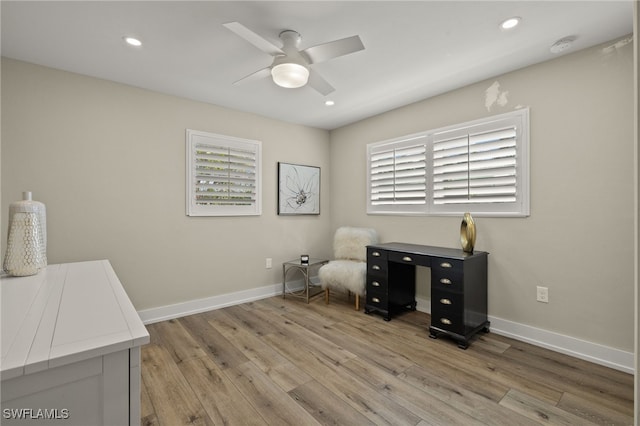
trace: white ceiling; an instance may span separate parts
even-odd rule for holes
[[[559,56],[550,52],[550,45],[568,35],[578,38],[562,55],[632,34],[632,1],[370,1],[255,1],[159,1],[95,1],[5,1],[1,5],[1,47],[3,56],[96,77],[318,128],[331,129],[460,87]],[[300,49],[357,34],[365,44],[365,50],[311,66],[337,89],[325,98],[310,88],[286,89],[278,87],[269,79],[236,86],[233,82],[272,63],[272,58],[221,25],[231,21],[238,21],[280,47],[279,32],[291,28],[302,34]],[[521,25],[509,32],[499,29],[499,22],[513,16],[522,17]],[[142,48],[130,48],[121,38],[132,34],[144,41]],[[323,102],[330,97],[336,105],[328,108]]]

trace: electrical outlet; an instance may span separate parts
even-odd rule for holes
[[[271,269],[272,267],[272,258],[266,258],[266,260],[265,265],[266,269]]]
[[[549,303],[548,287],[537,286],[537,301],[545,303]]]

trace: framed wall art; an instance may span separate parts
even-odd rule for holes
[[[320,167],[300,165],[278,162],[278,215],[316,215],[320,214]]]

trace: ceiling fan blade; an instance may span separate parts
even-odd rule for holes
[[[315,71],[310,71],[310,73],[308,81],[308,85],[317,91],[321,94],[325,96],[334,91],[336,89],[331,85]]]
[[[285,53],[278,47],[238,22],[229,22],[222,25],[264,52],[273,56],[281,55]]]
[[[233,83],[234,85],[247,83],[248,82],[254,81],[265,78],[271,76],[271,69],[269,68],[264,68],[242,78],[242,79],[238,80]]]
[[[307,48],[302,51],[308,58],[310,64],[319,63],[326,61],[333,58],[356,52],[364,49],[364,46],[359,36],[354,36],[314,46]]]

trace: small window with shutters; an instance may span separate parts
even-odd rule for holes
[[[529,216],[529,109],[522,109],[517,111],[457,125],[425,132],[409,137],[368,145],[368,186],[369,190],[368,213],[379,214],[459,215],[468,212],[478,216]],[[421,141],[424,147],[424,154],[419,158],[418,144],[411,145],[411,141]],[[421,177],[418,169],[424,164]],[[403,177],[403,173],[412,175]]]
[[[368,145],[368,179],[369,185],[368,204],[370,213],[419,213],[423,211],[427,200],[426,195],[427,188],[426,179],[426,159],[427,139],[425,135],[421,134],[376,144]]]
[[[237,216],[261,214],[261,142],[191,130],[186,131],[186,174],[186,215],[191,216]]]

